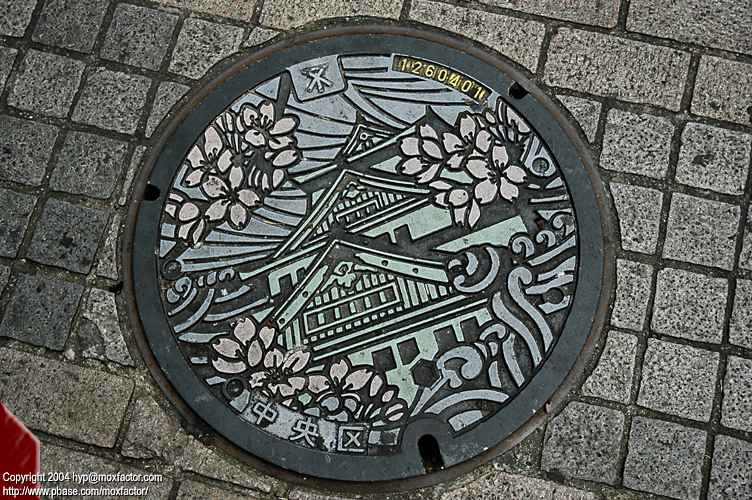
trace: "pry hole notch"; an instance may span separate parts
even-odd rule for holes
[[[528,94],[527,90],[522,87],[519,83],[515,82],[510,86],[508,90],[508,94],[514,99],[519,100],[523,99]]]
[[[439,445],[435,437],[429,434],[428,434],[419,438],[417,445],[426,474],[444,469],[444,464]]]
[[[147,184],[144,190],[144,195],[143,197],[144,201],[156,201],[159,197],[161,193],[160,189],[156,186],[152,184]]]

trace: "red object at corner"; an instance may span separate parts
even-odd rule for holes
[[[38,485],[38,477],[29,477],[38,475],[40,470],[40,444],[38,439],[6,408],[0,402],[0,499],[23,498],[39,498],[28,494],[28,489],[35,489]],[[25,492],[27,496],[22,496]]]

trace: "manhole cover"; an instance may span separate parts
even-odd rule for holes
[[[552,398],[578,360],[594,327],[604,271],[602,217],[591,180],[598,177],[577,152],[586,150],[552,102],[509,67],[472,48],[412,31],[363,28],[310,35],[255,55],[217,79],[172,125],[149,162],[150,175],[139,188],[131,213],[133,292],[142,329],[158,365],[183,401],[223,437],[254,456],[291,471],[331,480],[378,481],[410,478],[465,462],[472,464],[510,446],[542,421]]]

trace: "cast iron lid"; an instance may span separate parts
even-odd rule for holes
[[[181,410],[199,417],[245,455],[302,475],[341,481],[388,481],[418,477],[441,467],[460,473],[508,448],[538,426],[577,378],[600,328],[610,290],[611,257],[604,259],[604,234],[609,218],[599,199],[603,189],[581,139],[553,102],[510,66],[478,50],[435,35],[406,29],[361,27],[309,34],[254,54],[216,79],[175,119],[151,155],[131,206],[125,257],[132,320],[148,341],[140,343],[155,375]]]

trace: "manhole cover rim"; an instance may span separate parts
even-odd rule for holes
[[[309,450],[327,457],[326,468],[332,472],[324,474],[323,484],[337,490],[338,483],[330,481],[389,481],[372,485],[379,491],[407,489],[436,483],[465,472],[508,449],[536,429],[547,415],[543,408],[548,400],[555,406],[564,398],[579,377],[603,328],[612,287],[613,251],[607,235],[611,234],[612,217],[605,199],[605,191],[582,139],[552,100],[510,65],[485,52],[447,37],[412,29],[372,26],[314,32],[278,43],[243,59],[217,77],[180,111],[157,142],[135,187],[124,234],[123,265],[128,311],[141,350],[152,373],[168,397],[191,421],[197,416],[206,421],[218,432],[219,442],[226,444],[227,451],[261,469],[301,484],[312,484],[300,474],[313,474],[299,463],[282,467],[280,460],[263,453],[264,449],[283,446],[275,438],[260,432],[252,438],[232,426],[238,418],[217,400],[221,408],[192,408],[184,400],[199,401],[212,394],[185,385],[183,375],[195,376],[176,348],[180,375],[171,370],[171,377],[166,376],[155,358],[168,359],[170,349],[147,340],[140,317],[156,307],[155,318],[163,319],[159,294],[151,301],[138,300],[141,307],[140,316],[132,273],[140,274],[149,267],[132,263],[149,264],[149,245],[138,245],[146,235],[136,233],[138,220],[151,210],[160,211],[171,174],[161,181],[161,194],[157,202],[141,203],[145,187],[150,180],[159,186],[161,180],[152,178],[167,145],[174,146],[175,136],[187,119],[197,120],[201,112],[205,113],[204,125],[241,94],[228,90],[226,83],[239,73],[245,75],[249,69],[255,80],[242,83],[246,91],[283,69],[285,65],[277,62],[275,70],[263,70],[257,64],[269,61],[268,57],[280,51],[302,47],[306,42],[317,42],[331,48],[327,53],[352,54],[384,53],[383,47],[347,50],[345,35],[393,35],[417,44],[440,44],[455,52],[462,62],[452,65],[459,70],[478,59],[490,67],[486,70],[500,72],[523,86],[538,102],[528,98],[511,102],[544,138],[562,167],[572,161],[585,167],[578,173],[567,172],[566,179],[571,191],[579,228],[579,282],[602,283],[601,291],[576,288],[574,305],[561,335],[576,343],[567,350],[556,348],[530,382],[547,387],[543,394],[528,401],[525,392],[516,396],[512,403],[520,406],[518,414],[521,422],[504,431],[506,437],[485,442],[473,435],[487,430],[490,422],[500,418],[500,412],[475,430],[458,439],[473,448],[474,452],[442,472],[394,481],[383,477],[363,476],[353,479],[350,465],[347,477],[336,476],[341,464],[358,464],[358,457],[345,457]],[[369,457],[355,469],[378,470],[378,457]],[[565,361],[571,368],[568,373],[549,373],[557,361]],[[574,195],[575,183],[584,184],[587,202]],[[146,240],[156,242],[158,229],[156,224]],[[552,115],[556,119],[557,125],[540,127]],[[226,418],[216,418],[214,410],[227,411]],[[225,442],[226,435],[246,437]],[[559,136],[563,141],[551,140],[551,134]],[[578,307],[583,300],[588,303],[585,308]],[[223,93],[212,91],[222,86]],[[144,286],[138,286],[143,298]],[[167,341],[171,333],[165,327]],[[204,127],[197,127],[197,136]],[[379,457],[393,461],[394,457]],[[589,209],[580,208],[589,203]],[[477,72],[465,71],[476,76]]]

